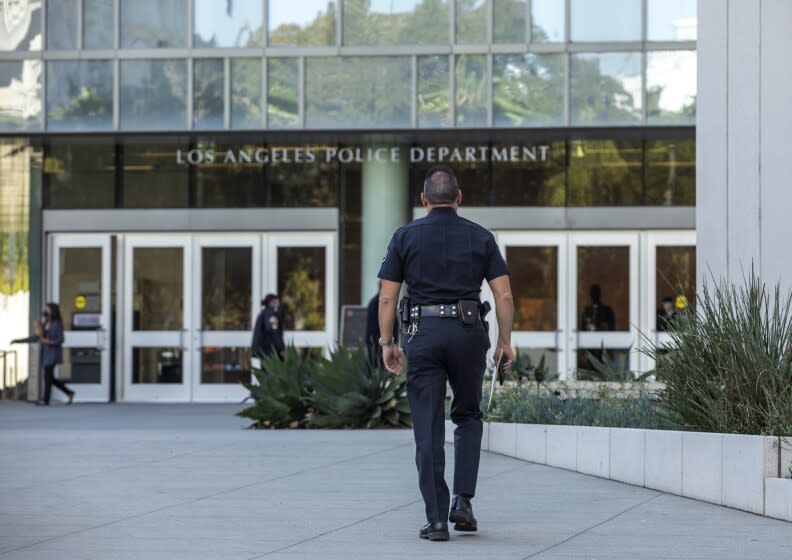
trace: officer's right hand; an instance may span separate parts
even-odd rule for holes
[[[383,361],[386,369],[395,375],[401,375],[404,365],[404,358],[398,346],[393,344],[383,347]]]
[[[513,351],[510,344],[498,343],[494,356],[496,357],[495,363],[498,364],[501,354],[504,359],[504,368],[507,372],[510,369],[514,358]]]

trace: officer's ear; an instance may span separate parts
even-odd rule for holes
[[[463,197],[461,188],[460,190],[459,188],[456,199],[456,205],[459,206],[462,204]]]
[[[423,192],[421,194],[420,192],[420,197],[421,203],[424,208],[429,208],[427,207],[431,204]]]

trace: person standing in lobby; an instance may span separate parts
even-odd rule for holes
[[[55,367],[63,362],[63,352],[62,347],[64,340],[64,332],[59,305],[52,302],[47,303],[43,312],[43,324],[36,320],[34,325],[35,333],[27,338],[13,340],[11,343],[26,343],[39,342],[41,346],[41,363],[44,370],[44,393],[43,398],[35,403],[40,406],[49,406],[51,391],[53,385],[66,394],[68,398],[67,404],[72,404],[75,392],[71,390],[55,376]]]

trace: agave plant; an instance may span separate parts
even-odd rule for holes
[[[300,427],[304,425],[304,419],[309,412],[311,392],[311,377],[315,362],[310,355],[302,356],[292,345],[285,349],[283,361],[273,355],[268,355],[261,358],[261,369],[254,369],[254,374],[258,383],[245,384],[256,404],[239,412],[238,416],[254,420],[253,428],[271,428]]]
[[[329,359],[321,358],[316,367],[313,378],[314,393],[310,399],[313,411],[305,420],[309,426],[323,428],[363,428],[411,426],[411,415],[406,396],[406,380],[404,376],[393,376],[381,366],[371,367],[362,350],[339,347],[332,352]]]

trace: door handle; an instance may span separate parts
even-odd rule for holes
[[[98,328],[96,331],[96,350],[101,352],[107,350],[105,343],[105,337],[106,329],[102,328]]]

